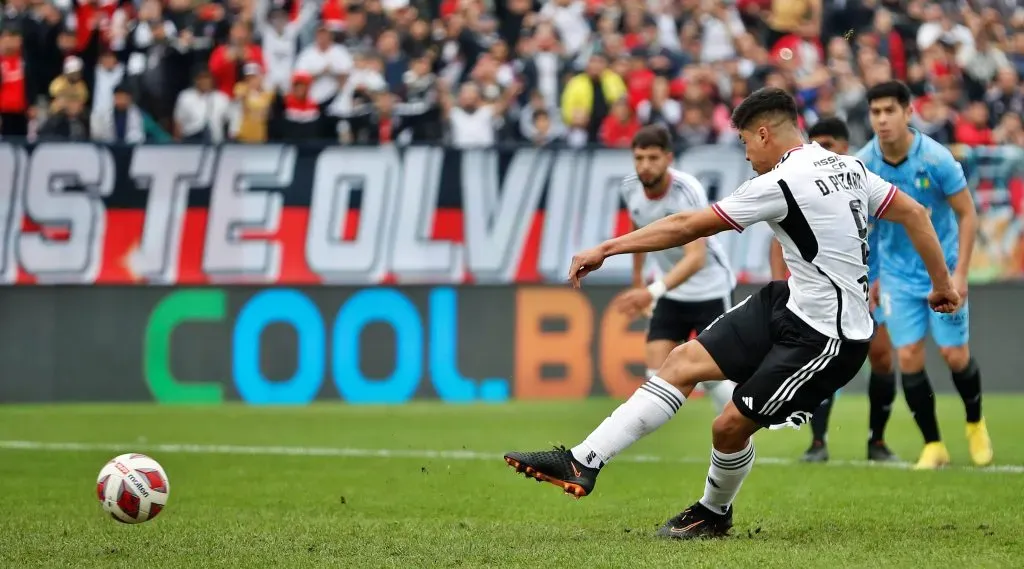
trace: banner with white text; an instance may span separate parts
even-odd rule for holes
[[[7,284],[267,284],[312,285],[531,283],[563,281],[573,251],[627,231],[631,223],[617,192],[622,178],[633,170],[629,150],[557,150],[521,148],[458,151],[437,147],[347,147],[316,145],[212,146],[168,145],[117,147],[79,143],[47,143],[30,146],[3,143],[0,152],[0,282]],[[979,206],[981,226],[971,277],[981,281],[1024,279],[1024,149],[1003,147],[953,149],[968,173]],[[679,155],[676,166],[701,178],[713,200],[724,196],[752,175],[741,148],[733,146],[703,146]],[[761,224],[742,234],[723,234],[724,243],[742,283],[767,280],[770,230]],[[592,282],[627,283],[632,266],[629,257],[615,257],[592,277]]]

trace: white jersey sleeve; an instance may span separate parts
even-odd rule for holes
[[[761,221],[776,223],[785,218],[788,211],[787,201],[777,181],[777,176],[770,177],[758,176],[742,185],[730,195],[711,206],[714,212],[735,230],[741,232],[747,227]]]
[[[865,183],[867,191],[868,205],[870,211],[873,212],[872,216],[877,219],[881,218],[895,197],[898,189],[892,184],[866,168],[862,161],[857,160],[857,164],[863,169],[865,176]]]

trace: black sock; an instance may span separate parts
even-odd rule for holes
[[[926,444],[939,441],[940,437],[936,417],[934,393],[926,372],[923,370],[916,373],[907,373],[902,375],[902,382],[906,401],[923,436]]]
[[[872,372],[869,379],[868,389],[869,399],[869,443],[883,442],[885,429],[891,414],[891,410],[896,394],[895,378],[893,374],[881,374]]]
[[[833,404],[834,399],[834,395],[823,401],[819,407],[814,411],[810,422],[812,431],[813,441],[823,443],[826,441],[829,418]]]
[[[980,421],[982,416],[981,409],[981,387],[980,372],[974,358],[971,358],[966,367],[961,371],[952,373],[952,377],[954,384],[964,403],[967,422],[972,423]]]

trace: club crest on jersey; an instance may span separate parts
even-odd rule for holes
[[[931,181],[926,171],[919,171],[914,180],[914,187],[918,190],[929,190],[931,187]]]

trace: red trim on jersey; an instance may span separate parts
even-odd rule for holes
[[[895,197],[897,192],[897,188],[893,185],[891,185],[890,190],[873,216],[877,219],[880,219],[885,213],[888,208]]]
[[[711,206],[712,211],[717,214],[720,218],[728,224],[735,230],[740,233],[745,229],[736,222],[716,203]]]

